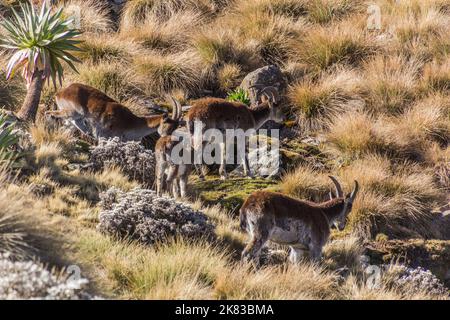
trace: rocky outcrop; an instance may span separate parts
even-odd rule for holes
[[[261,91],[266,87],[272,86],[278,89],[280,93],[286,88],[286,81],[284,76],[280,68],[274,65],[270,65],[255,70],[248,74],[243,80],[240,86],[242,89],[246,90],[249,96],[252,106],[256,105],[257,102],[260,101]]]
[[[203,238],[210,239],[214,239],[214,227],[209,221],[206,215],[201,212],[193,210],[186,205],[167,197],[158,197],[154,191],[145,189],[135,189],[127,193],[121,191],[117,189],[113,188],[101,195],[101,200],[100,205],[102,208],[99,218],[98,230],[105,234],[125,239],[132,239],[148,245],[166,241],[171,238],[180,237],[187,239],[198,239]]]

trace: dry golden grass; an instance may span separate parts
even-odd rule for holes
[[[198,31],[198,27],[204,23],[204,19],[200,13],[193,11],[182,11],[180,12],[175,12],[166,20],[162,20],[158,15],[154,14],[148,15],[145,21],[136,26],[123,26],[120,32],[121,36],[121,41],[126,40],[133,39],[143,47],[149,49],[156,49],[166,51],[178,51],[187,47],[188,41],[191,35]]]
[[[436,184],[431,170],[425,170],[417,165],[406,162],[404,164],[392,165],[386,157],[371,155],[356,161],[340,170],[342,179],[349,187],[354,179],[360,183],[361,189],[355,202],[346,229],[359,233],[365,237],[373,237],[379,232],[398,237],[439,237],[438,233],[432,226],[431,222],[433,218],[432,210],[443,198],[443,192]]]
[[[313,27],[309,28],[307,34],[298,40],[292,43],[290,50],[291,50],[292,59],[307,64],[317,72],[324,70],[333,65],[338,63],[352,65],[358,65],[362,60],[375,53],[376,49],[372,41],[366,37],[363,32],[355,32],[351,26],[352,24],[349,23],[341,24],[331,27]]]
[[[367,93],[367,107],[371,112],[378,113],[395,113],[400,112],[414,100],[418,87],[416,81],[418,77],[420,68],[422,63],[419,61],[399,56],[390,56],[388,57],[378,56],[364,65],[365,79],[364,83]]]
[[[438,142],[444,145],[449,143],[450,131],[450,127],[448,119],[448,112],[445,105],[446,101],[440,96],[432,96],[420,101],[419,101],[401,115],[394,117],[389,117],[381,118],[377,124],[377,135],[393,150],[404,157],[424,161],[427,151],[433,142]]]
[[[83,51],[77,54],[77,57],[86,62],[96,64],[103,62],[109,63],[114,62],[119,62],[123,64],[130,61],[132,57],[140,53],[141,49],[137,44],[132,41],[125,39],[121,39],[116,36],[106,35],[98,35],[100,36],[92,37],[86,36],[80,47]]]
[[[0,170],[0,253],[8,253],[12,254],[14,258],[31,258],[36,255],[40,255],[42,258],[47,257],[52,255],[51,251],[58,247],[61,237],[44,218],[42,219],[41,213],[46,210],[41,204],[33,198],[26,185],[21,185],[15,184],[6,168],[2,167]]]
[[[317,82],[308,79],[291,85],[288,91],[288,96],[292,106],[292,111],[298,115],[298,120],[300,128],[306,132],[322,130],[328,127],[331,118],[345,111],[350,112],[361,109],[364,104],[363,98],[361,97],[362,89],[360,85],[361,79],[358,73],[354,71],[338,68],[332,72],[321,76]]]
[[[147,55],[136,58],[133,64],[133,69],[137,77],[138,81],[148,95],[156,94],[163,95],[164,93],[179,89],[191,94],[194,94],[200,90],[200,85],[202,82],[202,66],[201,62],[196,54],[189,51],[169,55],[165,55],[157,52],[153,52]]]
[[[326,151],[327,151],[336,157],[342,158],[346,160],[358,158],[368,153],[384,151],[384,143],[377,134],[375,123],[375,119],[368,114],[363,112],[355,111],[357,112],[349,112],[338,115],[333,118],[329,127],[329,131],[326,135],[327,140]]]
[[[93,64],[88,62],[78,66],[79,74],[71,74],[67,82],[67,83],[74,82],[82,83],[88,85],[89,85],[102,91],[114,99],[120,102],[129,98],[135,93],[140,91],[138,85],[137,77],[129,67],[125,68],[123,64],[119,62],[109,62],[105,61],[97,64]]]
[[[222,1],[202,0],[133,0],[131,1],[127,1],[123,10],[121,25],[124,28],[131,28],[137,26],[147,19],[151,14],[162,20],[167,19],[177,12],[194,11],[209,16],[214,14],[219,10],[226,6],[227,0]]]
[[[113,24],[109,16],[108,10],[101,2],[93,0],[68,0],[61,4],[64,14],[68,17],[75,18],[74,22],[81,31],[92,34],[105,33],[112,31],[113,27]]]
[[[430,91],[441,92],[444,94],[448,93],[450,89],[450,58],[441,63],[434,61],[430,63],[425,65],[423,73],[422,83],[423,89],[421,90]]]

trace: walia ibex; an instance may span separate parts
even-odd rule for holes
[[[224,136],[227,129],[241,129],[244,131],[251,129],[257,130],[268,121],[271,120],[278,122],[282,122],[284,117],[281,109],[277,104],[278,90],[273,87],[267,87],[262,90],[262,102],[251,108],[242,103],[229,101],[224,99],[216,98],[204,98],[196,101],[186,116],[187,128],[193,139],[192,143],[194,148],[198,149],[200,145],[205,143],[203,140],[203,132],[209,129],[216,129],[221,131]],[[221,163],[219,172],[223,180],[227,177],[225,164],[226,160],[226,155],[225,142],[220,144],[220,157]],[[244,174],[250,176],[251,174],[245,152],[245,156],[243,160]],[[203,127],[201,136],[195,132],[195,122],[201,123]]]
[[[311,258],[316,261],[320,260],[323,247],[329,239],[330,229],[334,224],[340,231],[345,227],[346,219],[352,208],[358,189],[358,184],[355,180],[355,186],[351,194],[344,195],[342,188],[336,178],[329,176],[336,188],[337,196],[323,203],[316,203],[292,198],[279,193],[264,191],[258,191],[252,194],[245,202],[240,211],[240,220],[241,228],[245,230],[251,235],[251,240],[242,253],[243,260],[254,262],[258,266],[260,250],[268,240],[276,243],[290,246],[290,255],[289,259],[293,264],[300,260],[304,251],[309,251]]]
[[[175,126],[160,125],[163,129],[160,137],[157,142],[155,147],[156,167],[156,188],[158,197],[162,195],[164,185],[166,185],[168,191],[172,191],[173,198],[177,198],[181,195],[182,199],[186,196],[187,182],[192,167],[191,162],[183,163],[173,158],[173,149],[180,144],[183,144],[183,141],[179,141],[179,136],[172,135],[178,127],[178,125],[183,125],[181,105],[177,100],[171,98],[172,103],[177,111],[174,114],[172,122],[178,124]],[[188,152],[190,150],[184,150],[184,152]]]
[[[55,98],[58,110],[46,112],[47,116],[66,120],[70,122],[85,135],[93,134],[95,138],[103,138],[118,137],[123,140],[134,140],[139,141],[144,137],[157,131],[161,134],[162,125],[171,121],[166,114],[141,117],[135,115],[126,107],[112,99],[102,92],[92,87],[81,84],[75,83],[70,85],[66,88],[58,92]]]

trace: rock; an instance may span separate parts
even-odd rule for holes
[[[260,102],[261,91],[266,87],[272,86],[277,88],[280,93],[286,88],[286,81],[284,76],[280,68],[274,65],[270,65],[255,70],[248,74],[243,80],[240,87],[248,92],[251,103],[252,106],[256,105],[259,100]],[[251,88],[256,85],[258,88]]]
[[[100,195],[101,200],[100,205],[102,208],[99,218],[100,222],[97,227],[100,232],[113,236],[135,240],[148,245],[165,241],[176,236],[180,236],[187,239],[198,239],[202,238],[211,239],[215,239],[214,227],[203,213],[192,209],[186,205],[173,199],[166,197],[158,197],[154,191],[145,189],[138,188],[126,193],[114,188]]]
[[[100,139],[98,145],[91,148],[90,164],[94,170],[102,170],[108,167],[118,167],[130,178],[138,181],[147,186],[153,186],[155,175],[155,157],[153,152],[144,148],[139,142],[132,142],[134,141],[124,142],[120,141],[118,137],[110,139]]]
[[[30,299],[49,300],[79,300],[98,299],[97,297],[93,297],[86,292],[88,280],[82,278],[58,276],[32,261],[13,261],[8,254],[0,254],[0,300],[26,300]]]

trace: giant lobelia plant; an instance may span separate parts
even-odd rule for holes
[[[17,70],[21,69],[27,84],[27,94],[22,107],[19,112],[18,117],[26,121],[35,121],[44,82],[51,80],[56,88],[57,80],[61,86],[64,72],[63,64],[67,65],[75,71],[74,62],[80,62],[70,52],[81,50],[76,46],[81,42],[77,38],[82,33],[71,27],[74,19],[64,19],[61,8],[55,12],[44,1],[39,11],[30,3],[21,3],[19,12],[12,8],[12,14],[10,18],[0,22],[5,31],[5,35],[0,41],[0,47],[12,53],[7,66],[7,79],[11,78]]]

